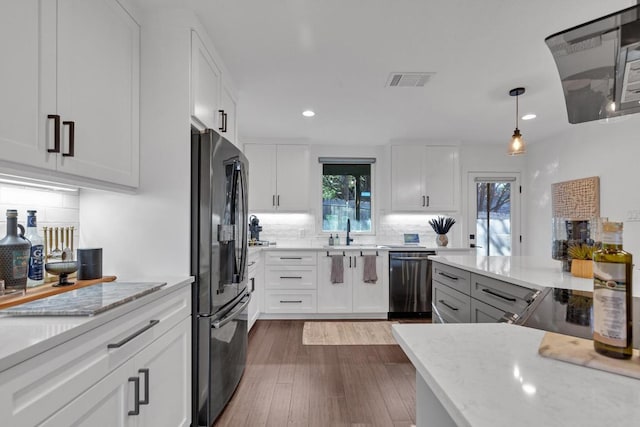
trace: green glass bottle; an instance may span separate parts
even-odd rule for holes
[[[632,255],[624,251],[622,247],[622,230],[623,226],[621,222],[604,222],[602,226],[602,247],[593,254],[594,267],[594,287],[593,310],[594,324],[593,335],[594,347],[597,352],[610,357],[622,359],[630,359],[632,354]]]

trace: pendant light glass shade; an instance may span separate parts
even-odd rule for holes
[[[525,146],[525,142],[523,139],[519,129],[518,128],[518,96],[525,92],[525,88],[515,88],[509,91],[510,96],[516,96],[516,126],[510,142],[508,146],[508,155],[515,155],[524,154],[526,151]]]

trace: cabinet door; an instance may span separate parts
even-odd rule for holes
[[[223,81],[221,99],[221,108],[224,113],[223,123],[219,127],[222,135],[231,142],[238,146],[236,133],[237,127],[237,102],[232,89]]]
[[[276,206],[276,150],[275,145],[249,144],[244,146],[244,152],[249,161],[249,212],[271,212],[275,210]]]
[[[140,382],[140,400],[147,403],[141,403],[138,421],[138,427],[151,426],[189,426],[191,418],[191,318],[185,318],[177,325],[159,338],[138,354],[135,358],[135,369]]]
[[[310,155],[308,147],[299,145],[279,145],[277,148],[277,188],[276,207],[278,211],[309,211],[309,185]]]
[[[506,313],[505,311],[501,310],[477,300],[473,298],[471,300],[471,323],[497,323]]]
[[[388,276],[388,268],[385,269],[385,257],[381,255],[375,256],[375,264],[377,279],[376,283],[365,283],[363,279],[364,275],[364,258],[359,253],[354,253],[355,267],[353,270],[353,312],[360,313],[384,313],[389,311]]]
[[[196,32],[192,30],[191,77],[191,116],[196,125],[202,130],[207,128],[219,131],[220,103],[221,79],[221,71],[206,48],[204,44]]]
[[[317,306],[319,313],[351,313],[353,309],[352,298],[353,298],[352,283],[353,265],[354,253],[348,253],[343,257],[343,283],[331,283],[332,261],[332,257],[328,256],[319,256],[318,263]]]
[[[135,377],[132,363],[128,362],[115,370],[51,417],[47,418],[40,426],[45,427],[58,427],[79,426],[94,427],[98,426],[113,427],[122,427],[134,425],[136,418],[127,414],[135,409],[134,395],[134,383],[129,379]]]
[[[458,148],[447,146],[427,146],[424,164],[425,194],[427,197],[426,210],[438,212],[447,211],[454,211],[458,209],[458,202],[460,194],[460,176],[458,154]]]
[[[55,13],[56,7],[54,2],[38,0],[23,0],[11,2],[3,2],[0,18],[0,54],[3,64],[0,68],[0,91],[2,98],[0,105],[0,160],[40,167],[55,168],[55,161],[47,162],[46,148],[46,113],[41,112],[41,101],[51,107],[50,114],[55,114],[55,33]]]
[[[426,195],[424,185],[424,173],[423,173],[425,149],[423,146],[393,146],[391,150],[391,196],[392,210],[397,211],[424,211],[426,207]]]
[[[116,0],[58,0],[58,29],[57,74],[58,113],[63,121],[61,153],[71,153],[71,125],[64,126],[65,121],[73,122],[75,130],[73,156],[57,155],[58,171],[137,188],[139,181],[139,65],[140,26]]]

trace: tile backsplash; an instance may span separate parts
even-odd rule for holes
[[[18,209],[18,223],[26,227],[27,210],[36,210],[37,221],[39,234],[44,237],[43,227],[75,227],[74,236],[74,247],[78,248],[79,232],[79,191],[64,191],[41,188],[36,188],[14,184],[0,183],[0,239],[6,235],[6,209]]]
[[[319,231],[315,216],[311,214],[296,214],[270,213],[268,214],[256,214],[263,229],[260,235],[260,240],[281,243],[303,242],[312,245],[323,245],[327,243],[328,235]],[[436,217],[438,215],[410,214],[382,214],[377,222],[377,229],[375,234],[354,235],[355,243],[402,244],[404,233],[418,233],[421,243],[430,246],[435,246],[436,235],[428,223],[429,219]],[[450,246],[458,245],[458,235],[461,231],[460,218],[456,215],[447,215],[454,217],[457,221],[448,234]],[[344,244],[344,233],[339,233]]]

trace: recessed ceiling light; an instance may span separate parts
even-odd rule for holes
[[[306,110],[302,112],[302,115],[306,117],[311,117],[315,116],[315,112],[311,110]]]
[[[522,120],[531,120],[537,117],[536,114],[530,113],[523,116],[522,115]]]

